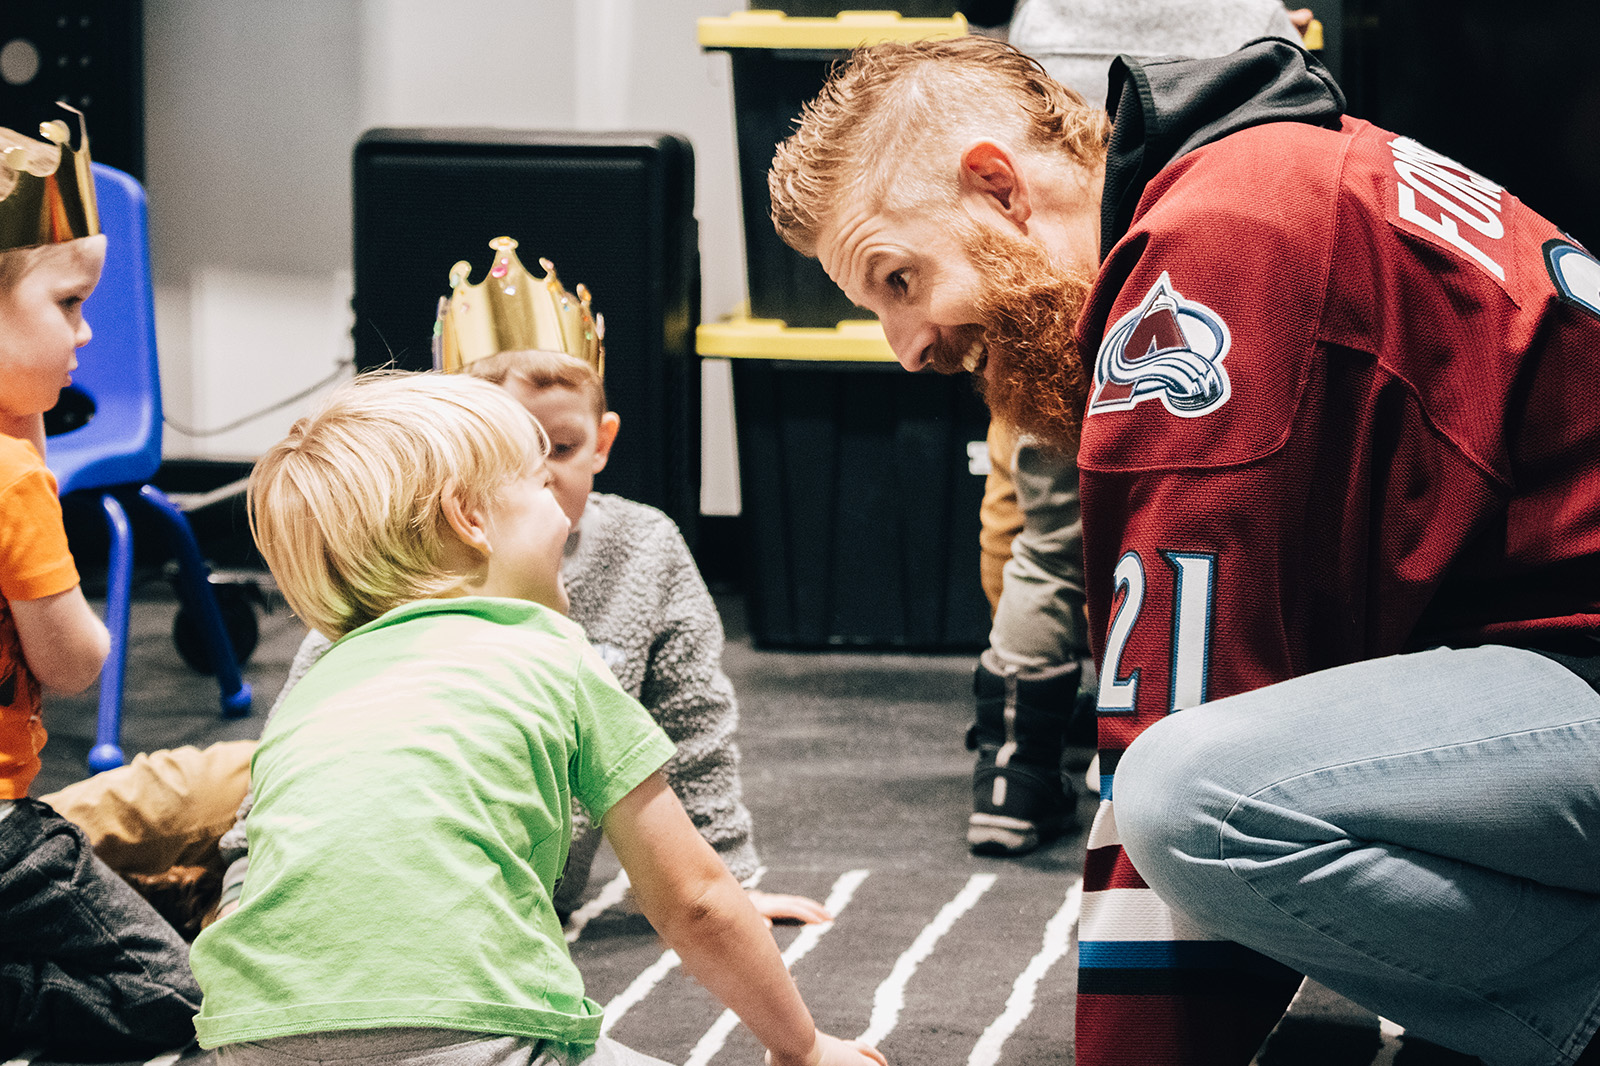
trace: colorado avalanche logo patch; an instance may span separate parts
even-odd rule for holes
[[[1232,341],[1226,323],[1206,306],[1184,298],[1172,285],[1169,275],[1164,272],[1139,306],[1115,323],[1102,343],[1095,363],[1094,382],[1088,414],[1130,409],[1143,401],[1158,397],[1170,413],[1185,418],[1199,417],[1219,408],[1230,398],[1230,380],[1222,363]]]

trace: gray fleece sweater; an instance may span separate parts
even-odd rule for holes
[[[751,839],[751,817],[742,800],[738,750],[734,738],[738,715],[733,686],[720,667],[724,633],[715,606],[677,527],[665,514],[651,507],[608,494],[593,493],[567,547],[562,572],[570,602],[570,617],[580,624],[623,688],[645,706],[678,748],[663,770],[696,826],[738,881],[748,880],[759,863]],[[601,836],[584,811],[575,808],[573,840],[566,870],[555,896],[559,911],[571,911],[580,899]],[[253,801],[253,793],[245,798],[234,827],[221,840],[222,855],[229,864],[222,899],[237,898],[249,862],[245,820]],[[303,641],[270,716],[331,643],[314,630]]]

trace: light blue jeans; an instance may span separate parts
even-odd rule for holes
[[[1547,1066],[1572,1062],[1600,1024],[1600,696],[1580,678],[1544,656],[1503,646],[1400,655],[1325,671],[1173,714],[1138,737],[1117,767],[1115,811],[1119,836],[1137,871],[1164,900],[1203,926],[1279,960],[1423,1038],[1480,1057],[1493,1066]]]

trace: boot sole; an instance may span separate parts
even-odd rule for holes
[[[967,840],[970,849],[974,854],[1012,856],[1021,855],[1036,849],[1042,841],[1039,827],[1033,822],[1000,815],[975,813],[970,816]]]

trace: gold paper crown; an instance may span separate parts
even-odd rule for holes
[[[435,368],[452,373],[476,361],[506,351],[530,349],[565,352],[586,361],[604,378],[603,318],[592,315],[590,294],[582,284],[577,285],[575,297],[562,286],[549,259],[538,260],[546,275],[541,279],[529,274],[515,253],[518,241],[504,235],[489,242],[496,255],[485,281],[474,286],[468,282],[472,264],[463,260],[452,266],[449,276],[452,296],[440,300],[434,347]]]
[[[62,119],[41,122],[40,133],[44,139],[60,149],[54,165],[41,161],[38,153],[18,144],[3,150],[4,164],[15,173],[15,186],[0,199],[0,252],[40,245],[53,244],[98,234],[100,229],[87,135],[82,113],[67,107],[79,116],[80,147],[76,152],[70,148],[70,128]]]

